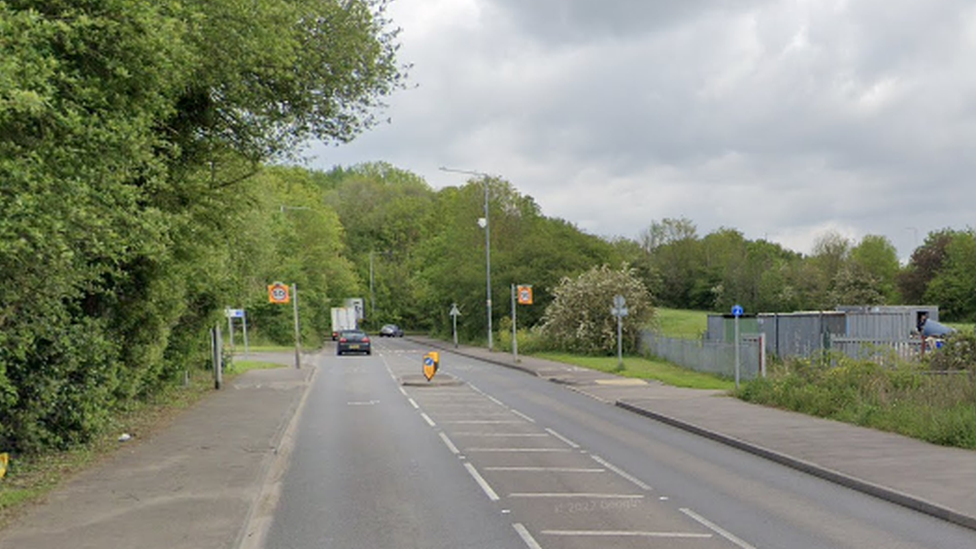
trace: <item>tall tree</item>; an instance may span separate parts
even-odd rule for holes
[[[945,254],[941,267],[929,284],[924,296],[927,302],[938,304],[947,319],[970,322],[976,321],[976,232],[969,230],[956,232],[945,247]]]
[[[879,235],[865,235],[858,244],[851,249],[850,258],[856,269],[868,273],[876,286],[874,290],[878,295],[878,300],[873,303],[863,302],[867,304],[897,303],[899,298],[895,281],[900,269],[896,249],[887,237]]]
[[[902,296],[907,303],[920,304],[924,301],[929,284],[937,275],[941,268],[946,255],[946,249],[957,233],[949,228],[929,233],[923,245],[915,249],[906,268],[902,270],[896,278],[896,282]]]

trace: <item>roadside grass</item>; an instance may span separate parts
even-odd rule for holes
[[[248,351],[252,353],[267,352],[294,352],[295,346],[288,346],[272,345],[248,345]],[[244,350],[244,345],[236,345],[234,349],[234,354],[243,354]],[[225,346],[225,351],[229,352],[230,348]]]
[[[757,379],[747,383],[735,395],[746,401],[900,434],[940,445],[976,450],[976,378],[969,372],[935,372],[920,364],[901,364],[894,367],[882,367],[870,361],[855,361],[839,359],[834,367],[812,361],[792,361],[787,364],[773,365],[766,379]]]
[[[667,337],[682,339],[701,339],[707,328],[708,312],[702,311],[681,310],[664,308],[656,308],[654,320],[650,329]]]
[[[626,377],[660,381],[666,384],[678,387],[701,389],[710,389],[730,391],[734,389],[734,382],[711,375],[679,367],[669,363],[649,359],[641,357],[627,356],[623,359],[623,370],[619,369],[617,357],[604,357],[582,356],[551,352],[543,352],[532,355],[541,358],[614,374]]]
[[[269,369],[282,368],[288,366],[284,364],[254,360],[245,360],[236,358],[232,361],[232,365],[228,370],[228,374],[237,375],[251,370],[262,369]]]
[[[15,455],[11,457],[6,476],[0,480],[0,531],[33,504],[41,501],[52,490],[79,472],[108,458],[125,445],[148,437],[166,427],[183,411],[191,407],[213,391],[213,378],[210,370],[192,369],[188,376],[188,386],[177,385],[170,387],[146,401],[133,402],[127,408],[116,413],[101,434],[89,443],[64,451],[57,451],[36,455]],[[230,380],[248,370],[262,368],[276,368],[284,365],[258,361],[247,361],[235,360],[232,367],[225,372],[225,380]],[[134,438],[133,442],[119,442],[119,436],[125,432]]]

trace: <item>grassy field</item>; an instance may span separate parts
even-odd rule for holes
[[[708,312],[700,311],[679,310],[663,308],[656,308],[655,317],[652,329],[667,337],[683,339],[700,339],[707,329],[707,322]]]
[[[628,356],[623,359],[623,369],[618,369],[618,361],[616,357],[593,357],[572,355],[563,353],[551,353],[547,352],[533,355],[546,359],[619,375],[626,377],[655,380],[674,386],[701,389],[734,390],[734,382],[723,379],[707,374],[693,371],[664,362],[656,361],[645,358]]]

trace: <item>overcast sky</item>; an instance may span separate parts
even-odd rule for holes
[[[522,193],[533,197],[547,216],[563,218],[592,234],[635,238],[655,220],[684,217],[694,221],[701,237],[720,227],[738,228],[749,239],[765,238],[806,254],[817,237],[830,229],[857,241],[867,233],[888,236],[904,260],[931,230],[976,226],[976,2],[965,0],[393,0],[390,15],[401,29],[401,61],[412,64],[410,89],[394,95],[385,114],[392,120],[344,146],[314,146],[307,152],[315,169],[382,160],[420,175],[435,188],[464,184],[466,176],[438,171],[443,166],[486,172],[507,179]]]

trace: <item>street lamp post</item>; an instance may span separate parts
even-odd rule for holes
[[[491,275],[490,248],[489,202],[489,179],[490,175],[482,172],[449,168],[445,167],[440,167],[440,171],[465,174],[477,176],[481,178],[484,184],[484,225],[486,244],[486,296],[488,349],[490,353],[493,349],[492,312]]]

